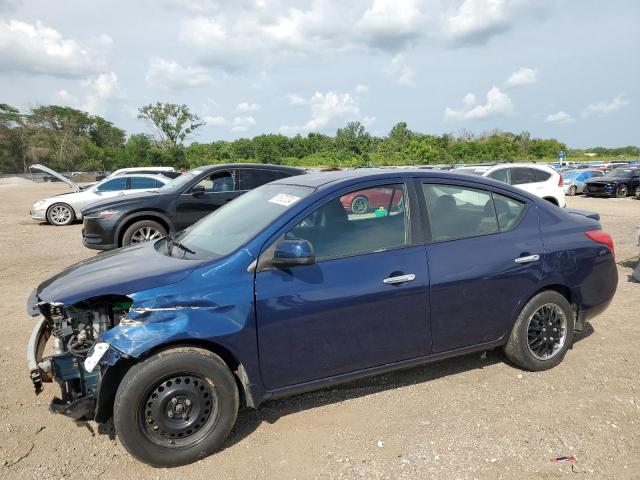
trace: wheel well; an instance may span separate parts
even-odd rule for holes
[[[533,294],[532,297],[544,291],[549,290],[559,293],[565,297],[570,304],[574,303],[570,289],[564,285],[558,284],[554,284],[552,285],[548,285],[542,288]]]
[[[219,356],[234,375],[240,396],[240,403],[250,407],[255,405],[249,389],[249,380],[244,367],[230,351],[221,345],[201,340],[190,340],[160,345],[148,351],[142,356],[136,359],[121,360],[115,365],[109,368],[101,381],[95,420],[100,423],[106,422],[113,415],[113,404],[118,387],[127,371],[136,363],[162,351],[180,347],[193,347],[205,349]]]
[[[139,221],[145,220],[149,220],[157,222],[165,228],[167,233],[171,232],[168,224],[162,217],[151,214],[144,214],[146,215],[137,216],[127,220],[122,226],[120,230],[119,236],[117,240],[118,242],[118,246],[122,246],[123,242],[124,235],[127,229],[133,224]]]
[[[553,197],[544,197],[543,199],[557,206],[559,205],[558,200]]]

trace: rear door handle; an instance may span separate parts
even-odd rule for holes
[[[407,274],[403,275],[386,278],[383,281],[383,283],[388,285],[393,284],[399,284],[409,282],[415,280],[415,274]]]
[[[514,261],[519,264],[529,263],[537,261],[540,259],[540,255],[527,255],[529,256],[525,256],[517,258]]]

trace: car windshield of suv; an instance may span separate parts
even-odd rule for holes
[[[602,178],[604,179],[608,178],[621,179],[630,179],[632,175],[632,170],[628,169],[617,168],[605,174]]]
[[[160,190],[164,193],[174,192],[180,190],[196,177],[201,174],[205,170],[199,169],[194,169],[179,176],[164,185]]]
[[[188,259],[211,258],[218,258],[226,255],[236,250],[245,244],[291,207],[310,194],[314,189],[309,187],[280,184],[266,184],[243,195],[207,216],[175,238],[184,248],[171,248],[171,241],[167,242],[167,252],[173,256],[183,256]]]

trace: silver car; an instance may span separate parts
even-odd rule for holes
[[[156,190],[172,180],[163,175],[133,174],[108,178],[83,188],[64,176],[42,165],[32,165],[32,169],[44,172],[66,183],[73,189],[72,193],[61,194],[41,199],[33,204],[30,211],[31,219],[39,221],[45,221],[53,225],[59,226],[68,225],[74,221],[82,219],[81,210],[90,203],[117,196]]]

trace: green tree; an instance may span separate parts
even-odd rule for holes
[[[205,124],[196,114],[191,112],[185,104],[180,105],[176,104],[156,102],[155,104],[149,104],[139,108],[137,118],[145,120],[148,122],[153,133],[157,138],[159,146],[166,148],[173,148],[179,145],[191,134],[197,129]]]

